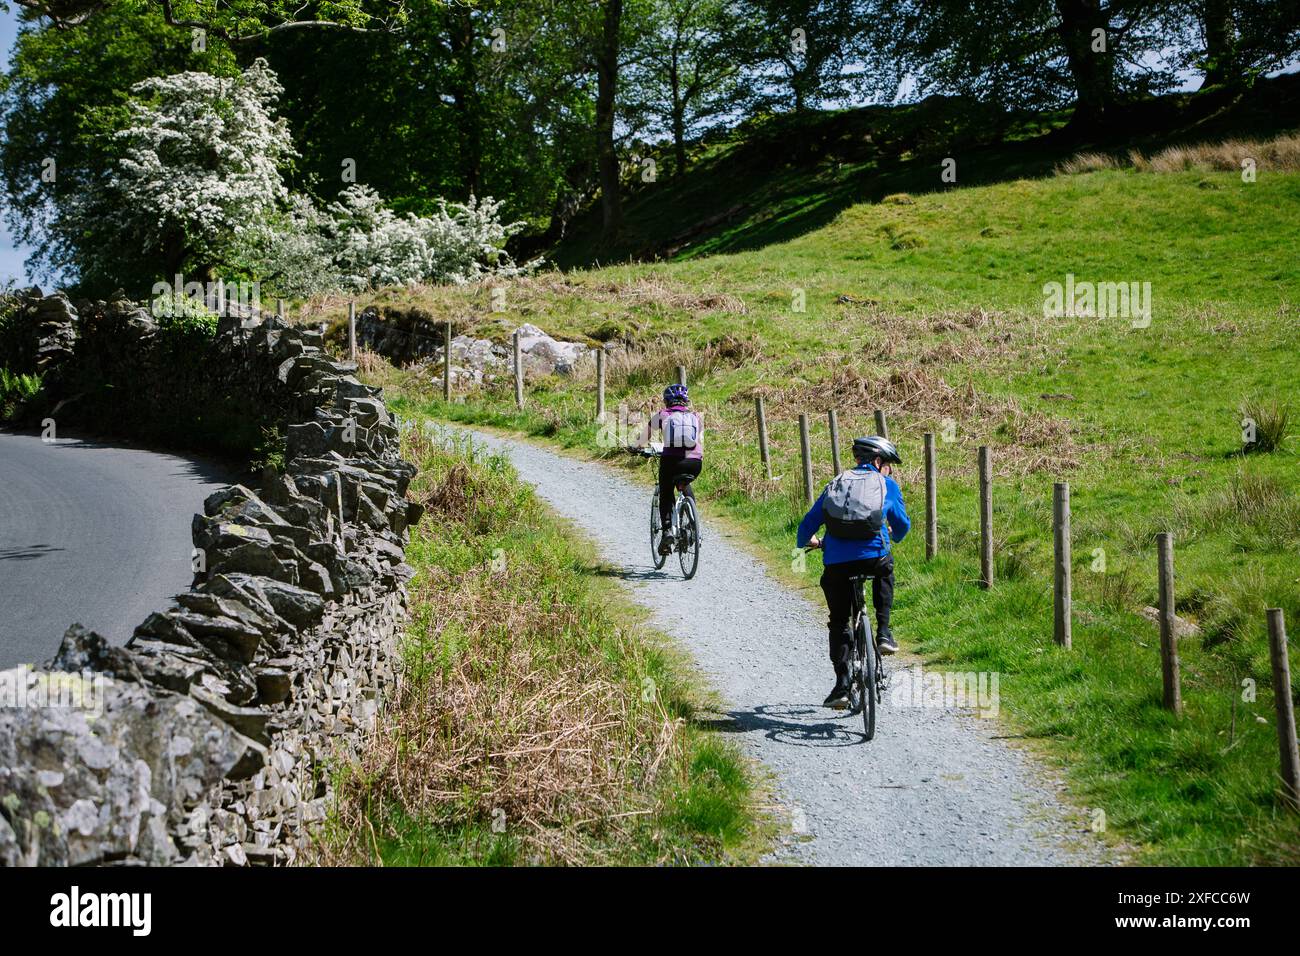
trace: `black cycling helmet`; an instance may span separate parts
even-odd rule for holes
[[[876,457],[880,457],[884,462],[902,464],[896,446],[886,438],[874,435],[855,439],[853,443],[853,452],[856,459],[869,461]]]

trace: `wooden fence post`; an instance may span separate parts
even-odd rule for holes
[[[1269,634],[1278,740],[1281,760],[1281,772],[1284,788],[1284,796],[1291,808],[1300,811],[1300,752],[1297,745],[1297,734],[1291,690],[1287,642],[1283,612],[1279,607],[1265,610]]]
[[[1053,488],[1054,563],[1054,640],[1057,645],[1067,649],[1072,648],[1072,631],[1071,610],[1072,600],[1071,587],[1072,583],[1070,515],[1070,495],[1068,482],[1055,482]]]
[[[1180,665],[1177,648],[1173,553],[1173,537],[1171,533],[1163,532],[1157,535],[1159,575],[1159,621],[1163,690],[1163,706],[1178,715],[1182,712]]]
[[[833,471],[836,476],[840,473],[841,467],[839,444],[839,437],[837,411],[833,408],[828,411],[828,417],[832,458]]]
[[[771,481],[772,472],[769,452],[767,426],[765,414],[764,399],[759,394],[756,398],[756,408],[760,457],[765,470],[766,478]]]
[[[927,432],[923,435],[924,449],[926,512],[925,537],[926,561],[932,560],[937,555],[937,495],[934,433]]]
[[[990,455],[988,446],[979,446],[978,451],[980,536],[981,586],[985,588],[991,587],[994,579],[992,518],[992,481]]]
[[[355,362],[357,358],[356,321],[355,305],[355,301],[350,301],[348,313],[348,328],[349,360]]]
[[[602,345],[596,351],[596,417],[598,421],[603,420],[605,412],[605,351]]]
[[[517,408],[522,409],[524,404],[523,372],[520,334],[517,329],[512,337],[512,342],[514,373],[515,397]]]
[[[450,320],[444,322],[444,352],[443,385],[444,401],[450,402],[451,398],[451,338],[452,324]]]
[[[686,373],[684,365],[676,365],[676,374],[677,384],[686,385]]]
[[[284,319],[286,317],[285,306],[285,300],[282,298],[277,298],[276,314],[280,319]]]
[[[814,500],[808,417],[806,413],[800,413],[799,420],[803,479],[806,504],[811,505]]]
[[[880,409],[876,409],[874,413],[876,432],[880,437],[888,439],[888,430],[885,413]]]

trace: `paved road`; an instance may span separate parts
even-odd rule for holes
[[[875,741],[862,743],[861,718],[820,706],[832,680],[826,650],[825,611],[814,579],[800,592],[777,581],[724,533],[709,530],[706,504],[700,570],[695,580],[684,582],[674,559],[659,573],[650,567],[648,539],[649,467],[639,484],[601,465],[565,457],[527,443],[479,433],[478,440],[508,456],[524,480],[596,543],[598,558],[624,578],[634,598],[652,611],[653,623],[688,649],[727,704],[713,724],[736,738],[774,773],[785,824],[784,859],[814,864],[907,865],[1058,865],[1111,862],[1111,856],[1088,830],[1086,813],[1063,802],[1058,781],[1027,754],[997,738],[1008,732],[998,720],[975,717],[968,709],[925,705],[922,693],[897,703],[887,694]],[[916,661],[896,658],[891,665],[896,683]],[[906,643],[906,621],[897,621],[897,634]]]
[[[190,520],[208,494],[233,479],[231,470],[219,464],[88,440],[63,438],[47,445],[38,436],[0,430],[0,669],[23,663],[40,663],[52,657],[67,626],[77,621],[118,643],[126,642],[136,625],[190,583]]]

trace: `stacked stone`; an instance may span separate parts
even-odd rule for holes
[[[139,625],[125,648],[110,647],[103,638],[74,624],[46,672],[21,672],[28,683],[103,680],[103,717],[68,707],[0,708],[0,865],[129,862],[245,865],[292,863],[330,804],[328,761],[353,753],[374,725],[379,704],[396,689],[395,649],[406,609],[404,548],[422,509],[404,498],[415,468],[400,458],[397,428],[376,390],[359,383],[350,364],[331,361],[321,350],[319,333],[290,327],[277,317],[225,317],[219,325],[215,355],[242,378],[260,410],[287,410],[286,472],[264,475],[261,491],[237,483],[212,494],[193,522],[195,585]],[[114,307],[132,333],[148,315]]]

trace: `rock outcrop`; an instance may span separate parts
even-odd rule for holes
[[[502,323],[502,342],[463,334],[453,334],[450,344],[452,382],[459,387],[479,386],[513,374],[513,355],[509,340],[517,332],[520,337],[520,348],[524,371],[527,376],[572,375],[595,368],[594,348],[580,342],[558,340],[535,325]],[[397,364],[429,364],[433,377],[441,379],[444,356],[444,327],[427,318],[408,315],[381,315],[378,309],[370,307],[357,314],[357,335],[359,344],[380,354]],[[623,347],[616,343],[607,343],[604,348],[610,351]]]

